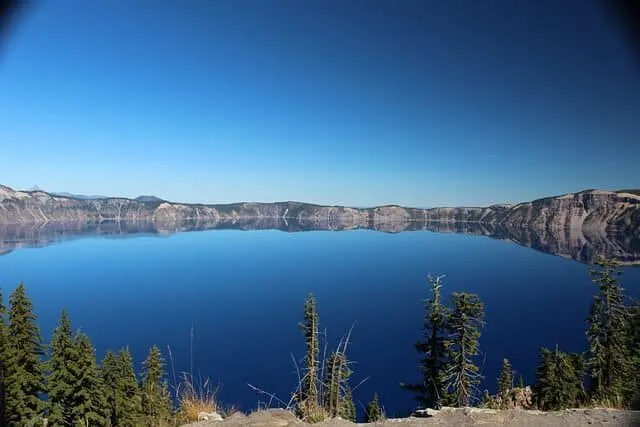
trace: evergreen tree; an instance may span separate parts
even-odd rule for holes
[[[632,376],[631,374],[630,380],[631,388],[636,391],[630,397],[629,405],[631,409],[640,410],[640,301],[637,301],[629,307],[629,309],[628,347],[630,350],[630,361]]]
[[[509,391],[513,388],[513,379],[514,373],[511,365],[508,359],[504,358],[502,364],[500,374],[498,378],[498,390],[499,394],[503,397],[507,395]]]
[[[319,319],[316,307],[316,299],[311,293],[304,304],[304,322],[300,325],[305,338],[306,348],[305,365],[306,371],[302,380],[301,395],[301,401],[310,404],[319,405],[318,382],[318,357],[319,353],[318,334],[318,327]]]
[[[71,323],[65,311],[63,311],[60,320],[60,324],[54,331],[51,344],[51,358],[48,364],[50,370],[48,395],[49,399],[49,412],[48,421],[51,425],[62,426],[91,425],[105,425],[106,402],[101,381],[95,359],[95,352],[86,334],[79,334],[73,337]]]
[[[584,368],[584,362],[582,356],[577,354],[567,354],[559,351],[556,346],[555,352],[543,347],[540,353],[540,362],[536,372],[537,379],[534,388],[534,398],[539,409],[546,410],[555,410],[578,407],[583,401],[585,396],[583,384]]]
[[[5,409],[5,393],[7,370],[9,360],[9,356],[8,352],[9,348],[8,343],[8,334],[6,320],[6,309],[3,304],[2,291],[0,288],[0,426],[3,426],[7,424]]]
[[[44,354],[44,349],[32,304],[27,295],[25,286],[21,282],[10,297],[10,304],[8,334],[8,356],[5,398],[5,408],[7,416],[7,425],[20,425],[40,419],[46,404],[40,399],[40,395],[45,391],[45,383],[41,358]]]
[[[121,411],[120,406],[122,405],[120,401],[121,399],[119,387],[120,376],[118,370],[118,357],[111,351],[107,351],[101,365],[100,373],[103,385],[104,395],[106,400],[107,416],[108,424],[113,427],[118,426],[118,418]]]
[[[333,417],[339,416],[345,419],[351,419],[349,417],[355,414],[355,407],[352,400],[348,383],[349,378],[352,373],[348,366],[348,362],[345,355],[341,350],[330,354],[326,361],[325,376],[323,383],[323,399],[324,407],[327,412],[328,416]],[[353,411],[350,407],[353,406]]]
[[[620,274],[616,264],[610,261],[603,260],[598,262],[598,268],[591,271],[593,281],[599,288],[599,293],[594,297],[588,320],[587,337],[590,345],[587,363],[587,368],[591,381],[590,390],[594,398],[610,400],[617,403],[629,398],[633,391],[632,386],[629,380],[631,371],[628,343],[629,312],[624,305],[624,294],[617,278]]]
[[[352,391],[349,385],[345,384],[344,395],[341,400],[340,403],[338,414],[342,419],[348,420],[354,422],[356,421],[356,412],[355,405],[353,400]]]
[[[490,395],[488,390],[486,388],[483,392],[480,402],[479,407],[482,408],[494,409],[498,409],[494,398]]]
[[[446,375],[446,383],[452,394],[452,404],[458,407],[469,406],[473,398],[481,378],[478,367],[472,359],[479,354],[479,345],[480,329],[483,324],[484,306],[477,295],[465,293],[452,293],[453,310],[447,324],[450,335],[451,346]]]
[[[525,388],[524,382],[523,378],[521,374],[519,374],[518,379],[519,377],[518,382],[519,389],[520,388]]]
[[[379,421],[383,421],[384,417],[382,410],[380,406],[379,399],[377,393],[375,393],[371,401],[367,405],[365,413],[365,423],[373,423]]]
[[[141,401],[137,382],[133,367],[131,355],[128,348],[123,348],[117,356],[110,352],[107,353],[103,362],[102,369],[102,378],[104,383],[108,412],[108,418],[113,426],[129,427],[138,425],[140,421],[141,411]]]
[[[135,425],[141,414],[141,401],[139,391],[139,387],[136,376],[134,371],[132,358],[129,349],[126,347],[120,351],[118,362],[118,368],[120,376],[120,385],[119,389],[121,393],[123,413],[120,418],[120,424],[124,426]]]
[[[447,324],[449,313],[448,309],[441,303],[441,295],[440,291],[443,276],[435,277],[428,276],[431,287],[431,298],[425,301],[424,334],[424,341],[420,341],[415,344],[416,350],[423,356],[421,360],[422,381],[418,384],[401,384],[402,387],[417,394],[416,399],[424,408],[440,408],[447,400],[447,392],[444,384],[446,364],[450,342],[447,336]]]
[[[153,346],[149,351],[148,355],[143,364],[143,373],[141,385],[142,413],[145,416],[147,425],[160,425],[170,419],[172,411],[172,404],[167,384],[165,381],[165,365],[160,350],[157,346]]]
[[[51,343],[51,358],[48,365],[50,371],[48,395],[49,399],[49,413],[48,420],[52,425],[69,426],[74,426],[74,416],[73,411],[75,403],[74,396],[76,392],[78,353],[72,334],[72,327],[66,311],[62,310],[59,326],[53,332]]]
[[[77,356],[73,366],[75,373],[72,414],[74,422],[73,425],[92,426],[101,426],[107,424],[108,409],[107,400],[104,392],[104,388],[97,365],[95,351],[87,335],[83,334],[77,334],[74,342]]]

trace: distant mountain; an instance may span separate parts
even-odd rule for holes
[[[65,197],[82,200],[96,200],[105,199],[109,198],[107,196],[93,195],[83,195],[73,194],[65,192],[53,192],[49,194],[51,194],[57,196]],[[38,190],[31,190],[34,191],[40,191]]]
[[[627,193],[631,194],[640,195],[640,189],[623,189],[625,190],[621,190],[615,191],[618,193]]]
[[[66,192],[52,192],[48,194],[55,196],[70,198],[80,200],[96,200],[109,199],[114,197],[98,195],[86,195],[74,194]],[[137,197],[133,200],[140,202],[163,202],[164,200],[155,196],[142,195]],[[29,192],[44,192],[43,190],[37,189],[30,189]]]
[[[142,195],[144,196],[139,196],[134,199],[135,201],[142,202],[164,202],[164,200],[155,196],[148,196]]]

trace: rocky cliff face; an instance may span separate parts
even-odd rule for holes
[[[514,241],[522,245],[588,262],[598,255],[610,257],[626,263],[633,263],[640,258],[640,195],[593,190],[542,199],[513,206],[506,205],[466,208],[467,207],[422,209],[387,206],[363,209],[338,206],[323,206],[294,202],[262,203],[240,203],[224,205],[182,204],[152,199],[107,198],[96,200],[77,199],[38,191],[21,192],[0,185],[0,236],[4,236],[3,242],[12,241],[39,240],[39,236],[51,235],[47,231],[55,230],[57,236],[84,234],[91,231],[118,234],[149,231],[156,233],[222,228],[255,229],[281,229],[286,231],[368,229],[390,232],[417,230],[479,234]]]
[[[512,226],[554,229],[578,229],[601,230],[612,228],[637,232],[640,225],[637,221],[640,207],[640,196],[629,193],[620,193],[590,190],[578,193],[542,199],[527,203],[519,204],[510,208],[501,222]]]
[[[203,220],[221,222],[238,221],[244,218],[279,218],[296,221],[301,224],[324,223],[346,228],[375,227],[391,223],[430,222],[470,222],[488,224],[500,224],[515,228],[526,227],[557,230],[569,228],[576,229],[603,230],[615,228],[620,231],[637,232],[640,225],[640,195],[593,190],[542,199],[513,206],[499,205],[481,208],[469,208],[465,207],[422,209],[387,206],[363,209],[338,206],[323,206],[294,202],[262,203],[241,203],[222,205],[183,204],[151,199],[110,198],[90,200],[54,195],[40,191],[16,191],[0,185],[0,224],[36,223],[58,221],[168,221]]]

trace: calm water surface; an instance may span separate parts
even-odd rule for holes
[[[533,380],[538,348],[558,345],[566,351],[581,351],[585,348],[584,323],[595,287],[589,280],[587,265],[485,237],[423,232],[388,234],[371,231],[285,233],[278,231],[213,231],[177,234],[169,237],[89,238],[38,248],[17,250],[0,257],[0,284],[6,297],[19,281],[24,281],[33,300],[43,334],[47,342],[63,308],[67,308],[75,327],[89,333],[101,359],[106,350],[129,346],[139,366],[149,346],[171,347],[176,371],[189,371],[222,384],[220,399],[249,410],[265,399],[250,390],[248,382],[288,400],[297,382],[291,354],[301,359],[305,347],[299,327],[304,299],[311,291],[317,296],[321,327],[327,329],[331,348],[355,322],[349,355],[355,361],[353,383],[370,377],[354,394],[358,405],[365,404],[377,390],[389,414],[401,414],[414,407],[412,395],[398,388],[401,381],[414,382],[420,378],[413,343],[421,336],[423,299],[427,296],[426,274],[446,274],[444,292],[463,291],[478,293],[486,305],[486,324],[481,339],[483,354],[478,360],[487,379],[483,386],[493,392],[502,357],[508,357],[527,383]],[[621,279],[630,295],[640,296],[640,268],[626,268]],[[194,330],[193,353],[190,349],[190,330]]]

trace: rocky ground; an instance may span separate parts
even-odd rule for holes
[[[585,409],[548,412],[517,410],[494,410],[470,408],[444,408],[431,416],[422,418],[413,417],[400,419],[392,419],[369,425],[376,426],[415,427],[430,426],[473,426],[477,425],[492,426],[534,427],[577,426],[640,427],[640,411],[624,411],[605,409]],[[210,426],[231,427],[242,426],[265,427],[301,427],[310,425],[300,421],[290,412],[283,410],[268,410],[253,413],[247,416],[237,413],[222,421],[203,421],[186,425],[190,427],[205,427]],[[334,419],[313,426],[348,427],[357,425],[344,420]]]

